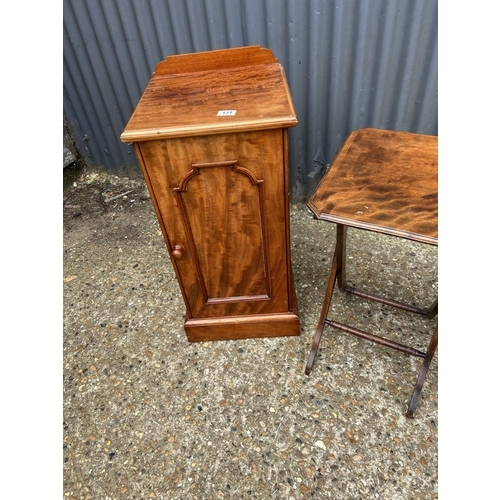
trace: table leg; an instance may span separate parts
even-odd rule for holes
[[[337,239],[329,277],[324,298],[320,316],[305,370],[306,375],[310,375],[314,362],[317,353],[330,306],[334,288],[337,280],[339,288],[344,289],[346,280],[345,275],[345,257],[346,243],[347,227],[337,223]]]
[[[422,388],[426,378],[427,373],[435,351],[438,344],[438,327],[436,326],[431,340],[428,347],[427,352],[422,365],[408,408],[406,415],[407,418],[412,418],[418,402]],[[437,301],[436,306],[437,308]]]
[[[337,285],[340,291],[344,291],[346,287],[346,252],[347,230],[347,226],[337,224],[337,230],[336,251],[338,256]]]
[[[436,298],[432,305],[429,308],[426,313],[426,316],[431,319],[435,317],[438,313],[438,298]]]

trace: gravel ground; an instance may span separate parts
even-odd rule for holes
[[[311,376],[303,375],[318,317],[335,241],[335,224],[316,221],[302,203],[291,206],[291,246],[301,325],[300,337],[196,343],[188,343],[183,328],[184,305],[149,196],[142,180],[122,178],[66,167],[64,193],[63,462],[64,498],[69,500],[174,499],[375,499],[426,500],[438,498],[438,351],[434,358],[413,421],[403,416],[420,367],[420,360],[326,327]],[[437,294],[437,248],[362,231],[350,230],[348,283],[427,308]],[[329,316],[425,350],[437,322],[335,291]]]

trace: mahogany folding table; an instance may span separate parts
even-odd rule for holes
[[[318,324],[305,370],[306,376],[311,373],[325,324],[329,326],[410,355],[424,359],[406,414],[407,418],[412,418],[432,359],[438,343],[438,330],[436,326],[426,352],[355,328],[328,318],[334,287],[337,282],[339,290],[397,308],[426,316],[431,319],[437,315],[438,309],[437,297],[429,308],[421,308],[347,286],[345,262],[346,256],[346,239],[348,227],[372,231],[430,245],[438,246],[438,138],[434,136],[370,128],[353,131],[348,137],[308,203],[308,207],[317,219],[337,223],[337,237],[333,260]]]

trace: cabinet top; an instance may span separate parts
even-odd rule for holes
[[[170,56],[157,65],[151,79],[121,136],[122,142],[133,142],[156,139],[289,127],[296,126],[298,122],[283,68],[270,50],[254,46]]]

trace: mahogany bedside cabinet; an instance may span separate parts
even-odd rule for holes
[[[288,128],[298,124],[283,68],[270,50],[254,46],[169,56],[157,65],[151,79],[121,136],[122,142],[133,143],[164,237],[186,307],[184,327],[188,341],[220,340],[299,335],[299,319],[291,265],[290,244],[289,203]]]

